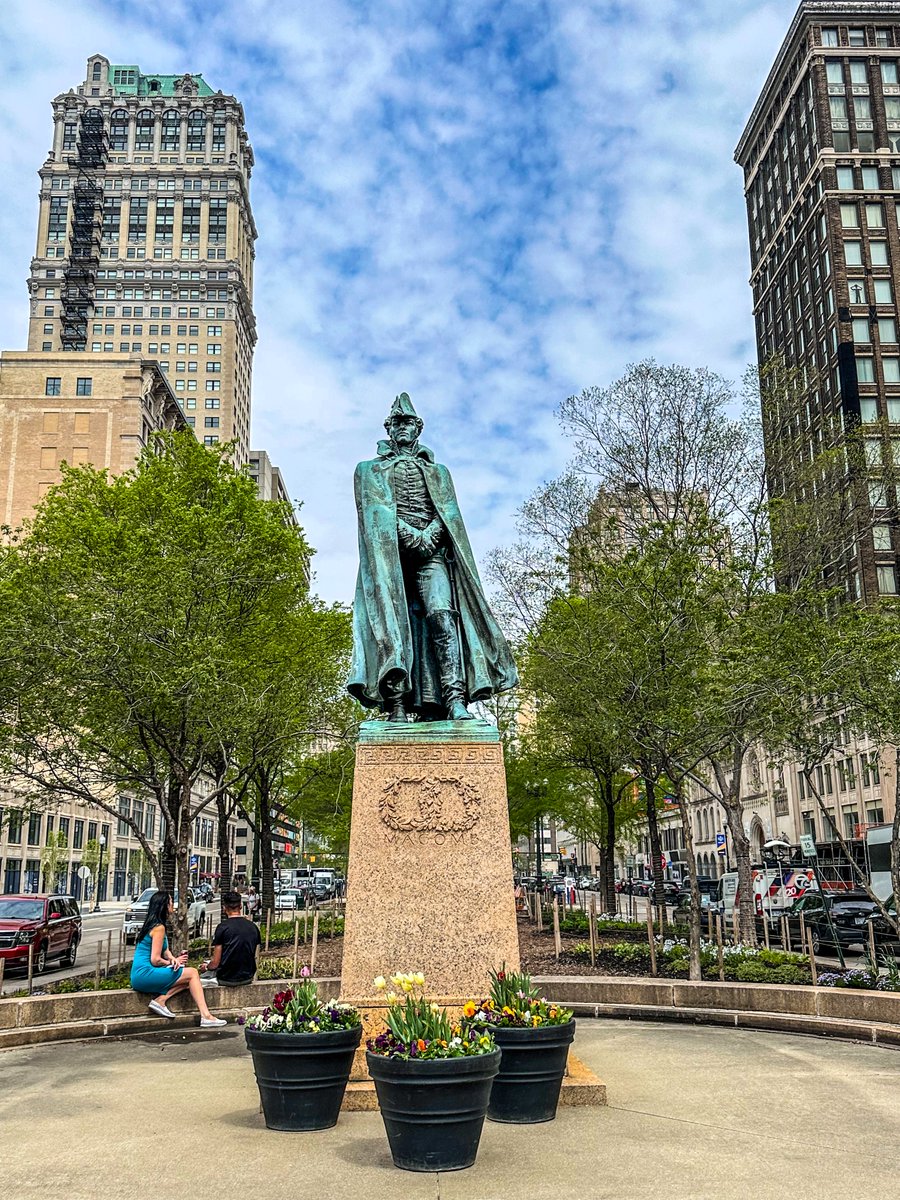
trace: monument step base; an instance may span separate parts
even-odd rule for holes
[[[607,1102],[606,1085],[576,1056],[570,1053],[560,1096],[560,1107],[606,1106]],[[342,1106],[342,1112],[370,1112],[379,1110],[374,1084],[371,1079],[357,1080],[348,1083]]]

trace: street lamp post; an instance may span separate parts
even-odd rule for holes
[[[95,902],[93,912],[100,912],[100,892],[101,882],[103,878],[103,855],[106,842],[105,836],[101,833],[98,839],[100,848]]]

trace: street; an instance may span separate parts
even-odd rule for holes
[[[75,967],[60,967],[55,960],[42,975],[33,977],[35,991],[50,982],[55,982],[94,971],[97,963],[97,947],[102,946],[103,963],[105,968],[107,946],[110,947],[111,962],[114,966],[120,950],[120,935],[122,930],[123,916],[128,906],[123,902],[111,902],[103,905],[100,913],[82,912],[82,938],[79,945],[77,961]],[[27,988],[27,975],[26,971],[7,971],[4,975],[1,995]],[[218,898],[207,905],[207,920],[211,914],[214,926],[219,920],[220,902]],[[130,963],[134,952],[134,945],[128,945],[124,947],[125,961]]]

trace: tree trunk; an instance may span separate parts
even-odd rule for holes
[[[892,823],[891,852],[890,862],[891,866],[891,878],[895,909],[895,928],[900,928],[900,745],[895,750],[895,810]]]
[[[177,853],[180,818],[180,798],[181,792],[180,783],[175,777],[170,777],[167,795],[167,806],[172,819],[165,822],[166,826],[162,852],[160,857],[159,876],[162,890],[168,890],[174,897],[177,881]]]
[[[606,817],[605,835],[602,861],[605,869],[605,875],[603,892],[605,911],[614,914],[617,908],[615,882],[616,803],[613,779],[610,775],[604,783],[603,790],[603,800]]]
[[[258,835],[260,862],[260,890],[262,906],[262,920],[264,921],[269,910],[274,908],[274,858],[272,844],[272,819],[268,783],[260,783],[259,792]]]
[[[739,927],[735,932],[735,939],[748,946],[757,946],[755,917],[755,908],[752,873],[750,859],[750,842],[745,832],[743,822],[743,810],[739,797],[735,797],[732,789],[728,788],[725,795],[720,798],[732,840],[732,846],[735,854],[738,878],[738,893]]]
[[[656,795],[655,780],[644,773],[649,838],[651,850],[651,872],[654,885],[653,903],[657,910],[661,928],[665,927],[666,915],[665,896],[663,886],[662,855],[656,807]]]
[[[228,826],[229,813],[229,798],[226,792],[221,792],[216,798],[218,828],[219,871],[220,869],[219,885],[220,895],[232,889],[232,865]]]
[[[683,780],[679,780],[675,787],[686,851],[690,892],[689,931],[689,979],[694,980],[702,980],[701,957],[701,900],[694,847],[692,826],[683,788]]]

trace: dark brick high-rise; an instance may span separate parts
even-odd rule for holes
[[[810,367],[816,380],[794,434],[812,456],[822,445],[822,430],[840,417],[846,430],[860,423],[865,478],[857,494],[865,513],[833,564],[853,595],[863,600],[897,592],[899,539],[894,519],[894,490],[880,479],[900,457],[900,347],[896,301],[900,284],[900,0],[826,2],[802,0],[734,154],[744,173],[749,227],[756,336],[760,363],[782,354],[790,365]],[[775,489],[788,485],[770,462],[770,481]]]

